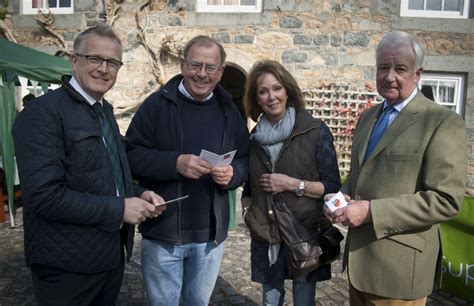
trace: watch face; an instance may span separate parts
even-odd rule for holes
[[[304,181],[300,181],[299,185],[295,192],[299,196],[303,196],[305,192],[305,185]]]

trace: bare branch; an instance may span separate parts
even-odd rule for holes
[[[165,56],[171,56],[175,58],[175,59],[179,59],[182,54],[183,50],[183,46],[180,44],[175,40],[173,35],[166,35],[164,39],[162,40],[162,44],[160,50],[160,55]]]
[[[111,26],[113,26],[114,22],[119,18],[119,13],[121,9],[121,5],[119,3],[122,1],[107,0],[106,17],[106,22]]]
[[[137,37],[139,41],[144,47],[148,55],[149,60],[152,68],[152,72],[156,79],[158,84],[163,85],[163,71],[164,71],[158,56],[156,54],[150,47],[148,43],[146,30],[148,26],[149,21],[148,17],[147,10],[140,11],[135,14],[137,25],[139,31],[138,32]],[[145,22],[144,26],[140,21],[144,16]]]
[[[6,19],[4,20],[0,20],[0,29],[4,34],[7,40],[11,41],[16,43],[17,41],[12,31],[12,26],[10,21]]]

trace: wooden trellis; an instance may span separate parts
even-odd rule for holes
[[[347,176],[350,170],[350,158],[353,132],[360,114],[366,109],[382,101],[382,98],[374,91],[372,86],[367,85],[363,88],[351,85],[337,85],[333,84],[317,88],[304,90],[305,99],[307,104],[306,108],[314,117],[322,119],[328,126],[333,134],[337,155],[340,172],[342,176]]]

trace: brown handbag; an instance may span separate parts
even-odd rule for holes
[[[344,237],[335,227],[331,227],[328,231],[311,235],[304,226],[299,223],[286,205],[282,195],[280,193],[273,195],[272,205],[275,217],[280,233],[282,239],[286,247],[285,259],[288,275],[291,279],[295,279],[303,277],[323,264],[327,264],[332,262],[339,256],[340,250],[340,242]]]

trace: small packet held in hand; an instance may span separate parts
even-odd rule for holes
[[[339,192],[335,194],[332,198],[325,202],[325,205],[329,208],[331,212],[334,212],[336,209],[341,208],[347,206],[347,203],[342,192],[339,191]]]

